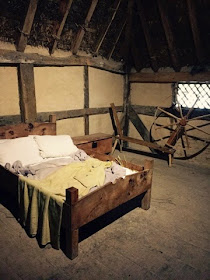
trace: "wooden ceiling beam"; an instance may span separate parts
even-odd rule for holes
[[[62,32],[68,15],[72,4],[73,0],[68,0],[66,3],[66,8],[63,10],[62,15],[62,19],[60,24],[58,28],[55,27],[55,34],[53,34],[54,39],[55,38],[52,48],[50,50],[50,54],[53,54],[54,53],[57,46],[58,41],[60,38]]]
[[[177,52],[175,45],[175,40],[171,27],[167,13],[162,1],[158,0],[157,0],[160,16],[162,24],[165,34],[172,62],[174,70],[177,71],[179,71],[181,67],[180,66],[180,65]]]
[[[197,58],[199,62],[203,62],[204,58],[205,58],[204,49],[203,49],[201,40],[199,31],[197,19],[196,12],[195,2],[191,0],[186,0],[187,2],[188,12],[190,24],[192,32],[194,42],[196,51]]]
[[[155,73],[156,72],[158,71],[158,65],[154,50],[152,42],[152,38],[149,31],[149,27],[146,20],[145,15],[146,13],[141,1],[142,0],[138,0],[136,1],[137,5],[138,12],[140,19],[144,35],[146,42],[147,48],[149,55],[150,59],[151,67]]]
[[[121,63],[109,61],[100,57],[80,56],[70,56],[62,58],[41,55],[33,53],[24,53],[15,51],[5,50],[0,49],[0,64],[5,65],[16,65],[21,64],[19,63],[25,64],[29,63],[34,65],[35,66],[82,66],[86,65],[104,70],[105,70],[116,73],[120,73],[124,74],[125,72],[123,69],[123,64]]]
[[[89,24],[90,21],[97,5],[98,1],[99,0],[92,0],[91,5],[89,9],[88,13],[85,20],[84,26],[81,26],[76,36],[75,42],[73,44],[72,53],[75,54],[76,54],[80,46],[82,41],[85,34],[86,28],[88,28]]]
[[[210,81],[210,71],[206,71],[208,72],[197,73],[199,74],[192,75],[188,72],[172,72],[146,73],[133,73],[129,75],[129,82],[138,83],[170,83],[184,81],[188,82],[189,81],[194,81],[203,82]]]
[[[20,36],[18,40],[17,47],[16,46],[17,51],[24,52],[24,51],[26,47],[28,38],[30,34],[31,30],[35,15],[37,9],[37,5],[39,0],[30,0],[30,1],[27,13],[25,19],[24,23]]]
[[[101,34],[101,35],[96,45],[95,50],[96,51],[94,51],[96,55],[97,55],[100,48],[109,29],[115,17],[121,2],[121,0],[116,0],[113,6],[113,13],[112,13],[110,18],[109,21],[108,25],[103,31]]]

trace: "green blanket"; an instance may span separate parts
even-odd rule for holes
[[[22,176],[19,177],[19,182],[18,186],[19,194],[20,218],[21,222],[30,236],[37,236],[38,240],[41,245],[45,245],[51,242],[53,247],[59,249],[60,243],[60,230],[61,224],[63,203],[65,199],[65,190],[70,187],[74,187],[78,188],[80,198],[88,193],[91,188],[95,186],[102,186],[105,179],[105,169],[111,166],[113,162],[103,162],[92,158],[82,162],[75,162],[61,168],[44,179],[42,180],[35,180]]]

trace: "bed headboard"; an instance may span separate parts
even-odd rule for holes
[[[49,122],[38,123],[38,122],[31,123],[25,124],[27,123],[21,123],[14,125],[10,125],[0,126],[0,139],[11,139],[20,137],[24,137],[30,135],[56,135],[56,115],[50,115],[49,118]]]

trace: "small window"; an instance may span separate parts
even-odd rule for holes
[[[202,109],[210,109],[210,83],[206,83],[188,82],[189,83],[183,82],[178,82],[177,84],[176,82],[174,89],[175,89],[174,93],[174,98],[175,104],[179,104],[183,107],[186,108],[190,108],[192,107]]]

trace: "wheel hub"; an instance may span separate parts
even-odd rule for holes
[[[180,125],[182,126],[186,126],[187,124],[187,119],[186,118],[182,118],[180,121]]]

